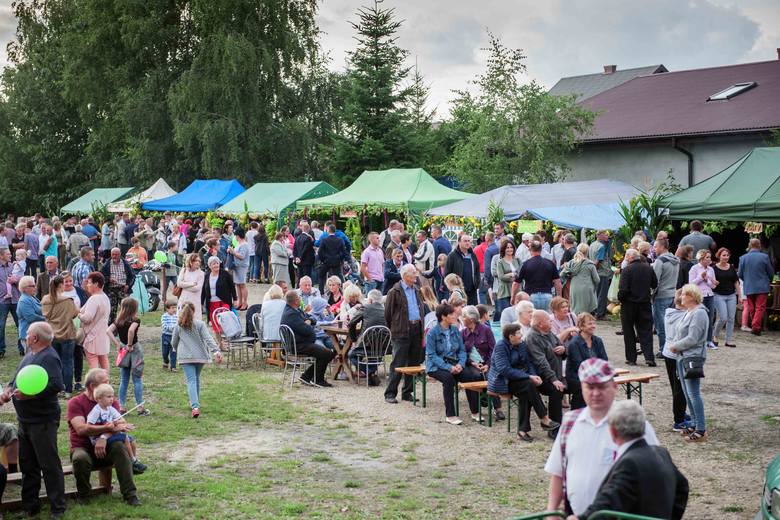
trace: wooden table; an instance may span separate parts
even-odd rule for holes
[[[642,384],[649,383],[652,379],[659,378],[658,374],[647,373],[645,374],[627,374],[616,377],[615,382],[626,386],[626,395],[627,399],[631,399],[632,395],[637,395],[640,405],[642,405]]]
[[[323,326],[320,328],[332,339],[337,356],[334,359],[335,366],[334,371],[334,379],[337,379],[339,373],[343,370],[346,374],[347,378],[350,382],[354,381],[351,368],[349,366],[348,354],[352,346],[352,340],[349,334],[349,329],[338,324]]]

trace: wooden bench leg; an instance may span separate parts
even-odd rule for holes
[[[112,492],[112,467],[108,467],[100,470],[99,473],[99,486],[105,489],[105,493],[110,495]]]

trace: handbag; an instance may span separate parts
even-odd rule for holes
[[[706,343],[702,350],[702,354],[698,356],[694,356],[682,359],[684,374],[684,379],[696,379],[705,377],[704,368],[705,359],[704,354],[706,347]]]
[[[118,349],[116,360],[116,366],[120,368],[130,368],[131,359],[130,352],[128,348],[123,346]]]
[[[181,295],[183,291],[183,289],[177,285],[175,285],[172,291],[174,297],[179,298]]]

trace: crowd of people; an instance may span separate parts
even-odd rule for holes
[[[221,360],[220,349],[207,325],[219,332],[214,313],[228,311],[260,312],[262,341],[280,341],[280,326],[290,327],[298,353],[317,359],[299,378],[304,385],[331,387],[324,374],[337,353],[323,327],[337,322],[347,326],[356,346],[348,355],[354,372],[374,386],[381,384],[376,366],[359,340],[364,330],[379,326],[389,329],[393,354],[383,395],[387,404],[395,404],[413,400],[413,379],[394,369],[423,364],[427,375],[441,382],[447,424],[463,424],[453,404],[457,383],[486,380],[498,421],[505,420],[500,395],[512,395],[520,405],[519,440],[532,443],[530,411],[537,415],[540,428],[555,442],[546,469],[552,476],[549,505],[579,515],[614,498],[615,489],[600,490],[597,485],[619,469],[604,462],[598,449],[579,454],[592,436],[612,454],[626,455],[634,445],[637,458],[652,458],[672,476],[667,453],[657,450],[652,428],[637,420],[642,409],[612,409],[615,383],[602,338],[596,335],[598,320],[606,318],[613,275],[621,274],[617,289],[626,365],[636,365],[639,354],[651,368],[663,359],[672,391],[672,428],[690,443],[708,439],[700,382],[708,350],[718,349],[720,334],[725,331],[724,345],[733,348],[736,305],[745,299],[742,325],[758,335],[774,270],[756,238],[737,266],[730,264],[731,253],[705,234],[696,220],[673,254],[664,231],[651,241],[639,230],[616,266],[608,231],[599,231],[591,244],[581,243],[568,230],[558,230],[549,243],[543,231],[512,237],[503,221],[476,240],[462,232],[452,244],[437,225],[411,235],[394,219],[382,233],[369,232],[362,252],[333,223],[299,221],[292,230],[284,225],[270,238],[263,223],[251,222],[246,229],[229,219],[219,230],[205,222],[166,214],[159,222],[121,214],[99,226],[91,220],[25,218],[0,233],[0,357],[5,355],[5,324],[9,313],[18,324],[21,368],[46,351],[50,385],[38,397],[22,398],[11,381],[0,401],[18,400],[20,458],[31,457],[21,471],[58,471],[51,457],[57,441],[47,429],[60,414],[58,397],[67,399],[73,465],[83,469],[77,477],[80,493],[88,483],[88,469],[109,459],[118,468],[124,499],[137,504],[131,473],[144,471],[124,418],[131,381],[138,416],[148,415],[143,398],[144,351],[139,342],[138,301],[130,296],[136,275],[159,250],[166,255],[161,275],[166,281],[160,340],[163,369],[184,372],[192,418],[201,416],[200,376],[204,364]],[[107,385],[111,342],[116,346],[120,382],[117,397]],[[273,282],[259,307],[250,304],[246,283]],[[466,391],[472,420],[481,421],[478,392]],[[56,481],[48,492],[53,512],[64,510]],[[678,502],[683,486],[678,474],[676,486],[656,491]],[[589,466],[602,468],[604,474],[594,478]],[[41,506],[31,498],[26,506],[30,512]],[[24,409],[37,406],[46,412],[27,414]],[[90,369],[82,382],[84,358]]]

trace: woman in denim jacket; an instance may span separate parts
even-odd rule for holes
[[[455,425],[463,424],[455,412],[455,385],[459,382],[469,382],[481,380],[481,376],[477,370],[467,365],[467,357],[465,347],[458,326],[458,314],[450,304],[442,303],[436,309],[436,316],[438,323],[427,332],[426,339],[426,371],[428,375],[436,379],[442,383],[446,414],[446,422]],[[477,392],[467,391],[467,396],[473,420],[479,421],[478,408],[478,402],[479,396]]]

